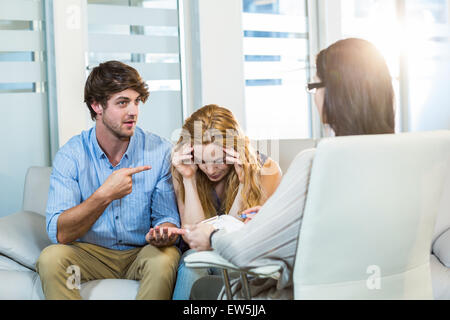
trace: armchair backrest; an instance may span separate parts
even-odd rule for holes
[[[343,137],[322,140],[318,145],[312,169],[308,194],[300,234],[294,270],[294,299],[432,299],[432,293],[429,262],[436,217],[439,208],[446,175],[450,169],[450,131]]]
[[[438,212],[433,239],[433,243],[439,236],[445,232],[450,229],[450,170],[449,170],[445,179],[446,181],[444,186],[444,190],[442,194]]]
[[[45,216],[46,212],[46,207],[48,198],[48,194],[50,182],[50,178],[52,167],[30,167],[27,172],[25,180],[24,194],[23,201],[23,211],[32,211]]]
[[[275,139],[273,140],[251,140],[252,144],[255,149],[277,161],[283,173],[285,173],[294,159],[301,151],[312,148],[316,147],[318,140],[312,139]]]

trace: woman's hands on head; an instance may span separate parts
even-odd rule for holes
[[[227,164],[233,164],[240,183],[244,183],[244,173],[243,164],[241,160],[240,161],[240,157],[239,153],[232,148],[223,148],[224,152],[225,151],[226,155],[225,159]]]
[[[194,162],[193,155],[193,147],[187,144],[183,145],[183,146],[173,153],[172,160],[172,164],[176,169],[185,179],[189,179],[194,177],[198,167]]]

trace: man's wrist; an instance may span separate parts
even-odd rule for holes
[[[101,187],[95,191],[90,198],[96,203],[100,205],[109,205],[112,201],[112,199],[105,193]]]

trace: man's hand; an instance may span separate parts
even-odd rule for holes
[[[106,180],[103,184],[98,190],[98,192],[111,201],[122,198],[132,192],[132,175],[151,169],[151,166],[141,166],[134,168],[123,168],[113,172]]]
[[[161,225],[150,229],[145,238],[148,243],[156,247],[164,247],[173,245],[176,241],[179,235],[183,235],[186,231],[173,226],[175,225],[168,223],[164,223]]]
[[[184,235],[184,240],[188,243],[189,247],[197,251],[211,250],[210,237],[211,233],[215,230],[214,226],[208,223],[200,223],[193,226],[186,226],[186,231]]]

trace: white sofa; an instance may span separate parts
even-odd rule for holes
[[[45,222],[45,214],[51,168],[47,167],[31,167],[27,173],[25,181],[22,211],[0,218],[0,299],[44,299],[39,276],[35,271],[35,264],[42,250],[47,246],[51,244],[46,233]],[[139,281],[126,280],[107,279],[103,280],[91,281],[81,285],[81,296],[85,299],[97,300],[114,299],[134,299],[137,293],[139,285]],[[315,140],[287,140],[283,141],[253,141],[254,146],[263,152],[272,156],[280,163],[280,166],[284,172],[293,158],[301,150],[315,146]]]
[[[45,225],[45,212],[51,171],[50,167],[31,167],[28,171],[26,177],[22,211],[0,218],[0,299],[29,300],[40,300],[44,299],[39,275],[35,271],[35,264],[42,250],[51,243],[47,235]],[[114,279],[107,279],[87,282],[81,285],[81,295],[84,299],[93,300],[130,300],[135,298],[139,285],[139,281]]]
[[[0,299],[33,299],[38,300],[44,298],[39,277],[35,270],[35,264],[43,248],[50,244],[45,227],[45,212],[51,168],[45,167],[32,167],[28,171],[26,176],[22,211],[0,218]],[[433,294],[436,299],[450,299],[450,230],[446,227],[450,225],[450,175],[443,195],[431,253],[431,266],[433,286]],[[87,282],[81,285],[81,294],[84,299],[98,300],[109,299],[134,299],[137,293],[139,285],[138,281],[128,280],[105,279]],[[268,150],[261,150],[279,161],[281,169],[285,172],[290,162],[298,152],[304,149],[314,147],[317,143],[312,140],[286,140],[278,142],[276,148],[265,142],[258,142],[258,147],[270,145]]]

